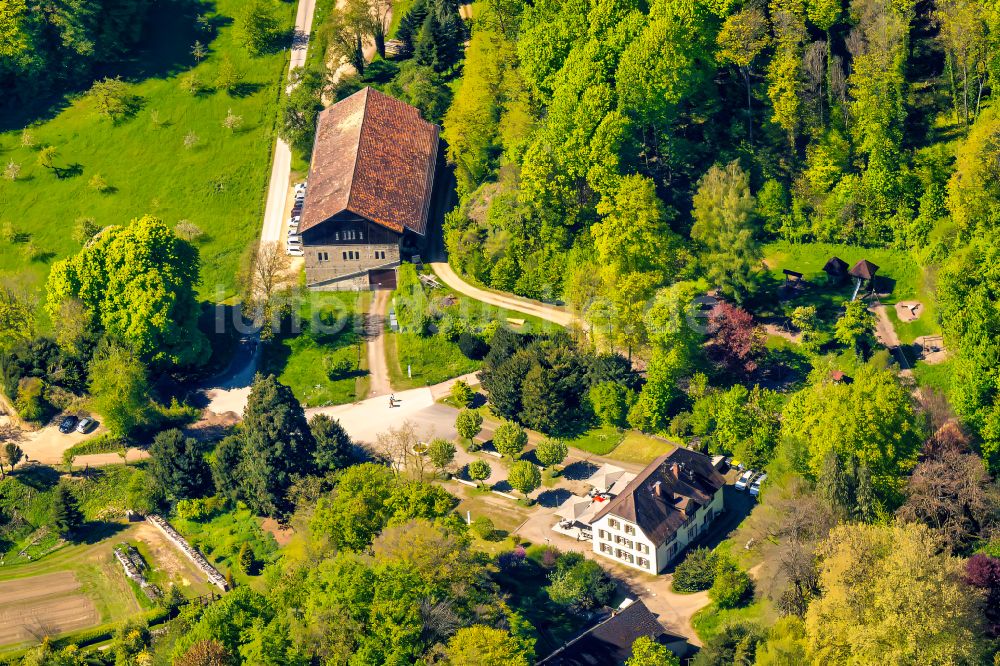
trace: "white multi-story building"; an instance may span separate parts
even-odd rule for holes
[[[723,510],[723,488],[725,481],[708,456],[679,447],[671,453],[657,458],[601,509],[590,523],[593,536],[593,549],[596,553],[648,573],[658,573],[702,533]]]

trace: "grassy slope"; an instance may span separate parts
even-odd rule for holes
[[[0,181],[0,223],[9,222],[19,231],[30,235],[30,240],[44,255],[42,260],[26,261],[21,244],[0,243],[0,270],[28,274],[40,288],[52,262],[79,249],[70,237],[76,217],[91,217],[101,224],[119,224],[149,212],[172,225],[186,218],[207,234],[198,243],[203,259],[202,296],[222,299],[232,296],[235,270],[241,251],[258,233],[269,169],[280,88],[287,62],[287,51],[251,59],[237,43],[230,18],[243,4],[238,0],[216,0],[215,9],[222,25],[215,38],[196,30],[192,12],[182,11],[170,3],[155,7],[149,39],[137,60],[162,58],[147,65],[161,74],[138,82],[132,90],[144,99],[141,111],[117,126],[95,114],[92,101],[82,96],[55,117],[34,127],[35,147],[22,147],[19,129],[0,134],[0,159],[21,164],[22,172],[18,182]],[[178,79],[195,64],[188,51],[195,40],[210,41],[211,56],[193,69],[204,84],[213,85],[222,55],[227,53],[243,75],[250,94],[237,98],[218,91],[194,97],[180,88]],[[79,176],[60,179],[37,163],[36,151],[45,144],[58,148],[57,166],[79,165]],[[101,174],[116,192],[101,195],[87,185],[93,175]],[[292,26],[295,3],[274,3],[285,26]],[[233,133],[221,125],[229,109],[244,120],[241,128]],[[192,149],[183,148],[184,137],[192,131],[199,139]],[[151,122],[157,113],[161,126]]]
[[[617,447],[625,437],[625,433],[613,427],[606,426],[602,426],[590,430],[578,437],[567,442],[569,446],[599,455],[604,455],[609,453]]]

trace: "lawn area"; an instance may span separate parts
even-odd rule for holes
[[[202,256],[202,297],[222,301],[235,295],[234,277],[240,255],[259,232],[281,86],[287,66],[287,50],[253,58],[237,43],[232,17],[245,4],[240,0],[218,0],[214,3],[191,3],[169,0],[153,6],[143,47],[115,72],[134,82],[129,89],[142,100],[136,114],[116,124],[97,115],[94,101],[87,95],[74,97],[58,114],[30,125],[31,145],[22,145],[24,118],[0,117],[0,149],[4,163],[13,162],[22,166],[17,181],[0,180],[0,225],[9,225],[18,242],[0,242],[0,273],[13,272],[24,277],[40,290],[52,263],[80,249],[71,236],[76,218],[91,217],[100,225],[122,224],[145,213],[158,216],[172,226],[185,219],[205,232],[196,242]],[[240,91],[233,95],[212,89],[224,56],[244,78]],[[284,26],[292,27],[295,3],[272,2]],[[179,81],[192,72],[206,89],[196,96],[182,89]],[[52,165],[63,173],[39,165],[38,152],[47,145],[58,150]],[[209,56],[197,65],[190,51],[196,39],[208,46]],[[212,13],[214,29],[201,30],[194,19],[200,12]],[[243,121],[235,131],[222,126],[229,110]],[[90,186],[90,180],[99,174],[110,187],[103,194]]]
[[[360,330],[360,314],[365,309],[369,293],[356,294],[349,292],[310,292],[300,311],[301,331],[288,333],[266,346],[262,360],[262,371],[275,374],[281,382],[291,387],[296,398],[306,406],[320,406],[351,403],[366,395],[368,385],[366,348]],[[350,364],[351,371],[336,374],[337,379],[331,379],[330,370],[338,363]]]
[[[947,361],[933,365],[929,365],[925,363],[919,362],[914,366],[913,371],[914,377],[920,386],[934,389],[941,392],[946,396],[950,395],[954,370],[954,358],[949,358]]]
[[[457,344],[449,341],[439,335],[422,336],[415,333],[386,333],[386,358],[392,387],[397,390],[403,390],[433,385],[464,374],[479,370],[480,362],[468,358],[462,353]],[[411,370],[411,376],[407,376],[407,365]]]
[[[822,269],[831,256],[838,256],[852,266],[861,259],[867,259],[880,267],[877,274],[878,290],[890,293],[883,301],[895,326],[897,334],[903,343],[912,343],[918,336],[941,333],[937,320],[931,276],[906,252],[897,250],[868,248],[837,244],[821,243],[796,244],[780,241],[763,246],[765,257],[771,269],[771,277],[778,282],[784,280],[782,269],[800,271],[811,287],[785,304],[788,311],[798,305],[817,305],[821,319],[828,319],[833,307],[837,307],[853,293],[853,281],[849,280],[840,285],[830,286]],[[893,305],[904,300],[919,300],[925,308],[919,320],[909,323],[901,323],[896,316]]]
[[[764,626],[770,626],[776,618],[774,612],[769,603],[764,600],[758,600],[744,607],[732,609],[720,609],[714,603],[697,612],[692,619],[692,625],[702,642],[706,641],[717,635],[723,627],[733,622],[740,621],[755,622]]]
[[[674,451],[676,445],[646,435],[636,431],[629,431],[618,445],[608,454],[609,458],[626,462],[646,465],[659,456]]]
[[[566,441],[569,446],[598,455],[606,455],[616,448],[626,436],[624,432],[609,426],[602,426],[590,430],[577,438]]]

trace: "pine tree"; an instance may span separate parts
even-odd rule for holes
[[[83,524],[83,516],[79,509],[77,500],[66,484],[59,484],[56,488],[53,500],[52,515],[52,525],[61,536],[66,536],[71,534]]]
[[[870,471],[866,465],[859,465],[856,472],[854,514],[858,520],[870,524],[875,522],[879,512],[879,503],[874,490]]]
[[[237,561],[239,568],[244,574],[251,575],[254,573],[256,566],[256,562],[253,552],[245,541],[241,546],[238,554]]]
[[[831,449],[824,460],[821,481],[818,485],[821,495],[830,507],[839,513],[847,513],[852,509],[854,490],[852,477],[845,467],[841,458],[835,450]]]

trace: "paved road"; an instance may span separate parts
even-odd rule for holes
[[[446,262],[436,262],[429,264],[442,282],[456,291],[470,297],[494,306],[535,316],[565,327],[576,325],[583,327],[583,323],[579,317],[563,308],[516,296],[485,290],[469,284],[460,278]]]
[[[273,154],[273,159],[261,236],[261,242],[279,242],[282,237],[282,229],[284,221],[286,199],[289,191],[289,181],[291,169],[291,152],[287,143],[278,137]],[[311,31],[315,5],[315,0],[299,0],[289,66],[289,70],[303,66],[306,58],[309,35]]]

